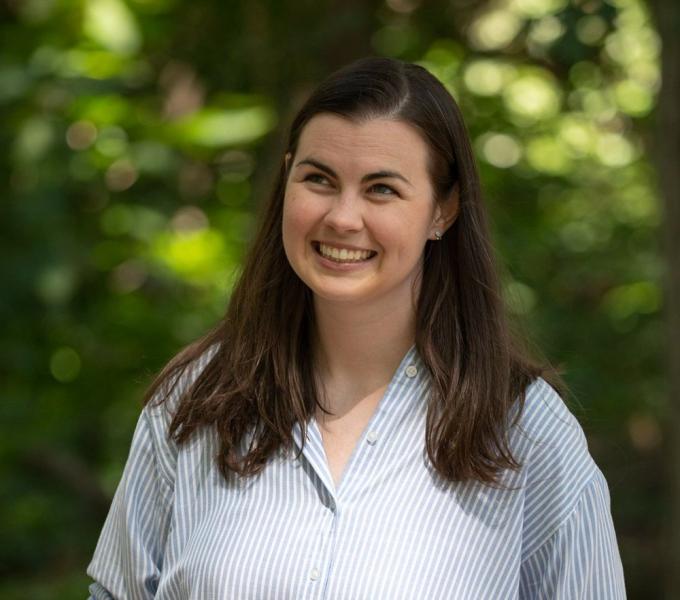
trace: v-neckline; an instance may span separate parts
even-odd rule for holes
[[[314,414],[307,425],[313,429],[313,434],[318,441],[323,459],[323,464],[325,471],[327,488],[330,484],[329,490],[336,499],[343,488],[343,482],[347,479],[347,475],[351,470],[363,441],[380,420],[380,416],[384,409],[388,398],[392,395],[392,391],[403,369],[415,350],[415,343],[406,352],[399,363],[366,424],[357,438],[351,451],[343,467],[336,483],[331,472],[321,429]]]

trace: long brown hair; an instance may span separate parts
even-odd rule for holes
[[[386,58],[364,58],[336,71],[313,92],[292,122],[286,148],[294,157],[302,130],[313,116],[325,112],[356,120],[385,117],[411,124],[422,136],[429,149],[429,172],[438,202],[449,196],[457,183],[460,203],[457,219],[440,241],[426,242],[421,291],[417,305],[416,348],[431,376],[432,390],[428,407],[425,446],[434,469],[448,481],[476,480],[496,485],[501,469],[521,467],[509,449],[507,435],[510,408],[516,400],[521,414],[526,387],[538,376],[545,376],[559,390],[562,386],[558,373],[527,358],[507,320],[474,157],[461,113],[452,96],[436,78],[420,66]],[[185,369],[213,347],[214,353],[197,379],[182,392],[168,432],[179,445],[187,441],[198,428],[214,427],[221,443],[216,461],[224,478],[234,473],[247,477],[261,471],[276,450],[292,448],[292,427],[297,421],[303,429],[319,404],[312,354],[314,322],[311,293],[290,267],[284,252],[281,229],[287,169],[282,159],[279,173],[242,272],[232,294],[226,314],[213,330],[177,355],[154,380],[144,399],[164,402]],[[247,450],[241,446],[249,438]]]

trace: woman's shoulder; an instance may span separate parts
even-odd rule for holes
[[[165,457],[169,471],[178,453],[178,447],[170,435],[170,427],[183,396],[191,387],[205,369],[218,350],[220,344],[214,344],[180,369],[163,378],[154,393],[143,408],[140,417],[155,447],[157,457]]]
[[[208,365],[218,350],[219,344],[215,343],[180,368],[174,369],[166,375],[161,374],[161,380],[153,394],[144,407],[144,411],[149,417],[169,424],[175,413],[184,394],[188,391]],[[176,357],[168,363],[169,367],[176,361]],[[164,372],[168,369],[167,365]]]
[[[586,440],[580,423],[555,388],[541,377],[537,377],[526,388],[524,394],[524,401],[519,419],[522,428],[526,433],[534,436],[536,442],[549,444],[570,442],[580,444]]]
[[[591,475],[594,464],[589,453],[587,439],[581,424],[558,392],[543,377],[538,377],[527,386],[523,405],[516,403],[516,409],[522,408],[512,430],[518,450],[534,469],[545,463],[549,463],[558,470],[553,473],[558,474],[576,469]]]

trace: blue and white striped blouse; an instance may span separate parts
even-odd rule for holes
[[[314,420],[309,423],[306,443],[299,459],[280,452],[257,478],[227,483],[221,476],[213,459],[219,447],[215,433],[205,430],[179,449],[166,435],[169,422],[168,405],[143,410],[135,431],[130,454],[88,572],[95,581],[90,587],[91,598],[186,600],[415,599],[497,600],[514,599],[625,599],[624,577],[611,516],[607,482],[589,454],[583,430],[555,391],[542,378],[531,384],[519,424],[510,430],[510,446],[523,469],[503,472],[503,482],[516,490],[497,490],[476,482],[448,484],[436,476],[424,453],[426,402],[430,381],[414,346],[403,359],[353,453],[336,489],[325,458],[320,432]],[[208,361],[205,356],[187,378],[187,384]],[[298,447],[302,438],[298,427],[294,432]]]

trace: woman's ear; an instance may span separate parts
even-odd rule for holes
[[[457,181],[449,196],[444,200],[437,202],[433,223],[431,235],[431,239],[439,239],[444,233],[455,221],[458,215],[460,206],[459,189],[459,184]]]

